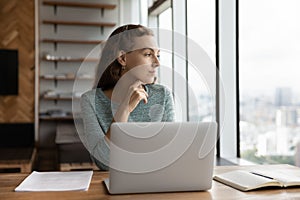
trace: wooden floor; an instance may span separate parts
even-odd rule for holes
[[[59,166],[54,164],[55,163],[57,162],[57,157],[55,154],[55,152],[53,152],[50,150],[44,150],[40,152],[41,154],[39,157],[39,161],[37,166],[37,170],[42,171],[48,171],[59,170]],[[218,166],[235,165],[237,165],[223,158],[218,158],[217,156],[216,161],[216,165]],[[76,165],[75,166],[76,168]]]
[[[59,170],[58,162],[58,158],[57,151],[55,148],[46,148],[42,149],[39,149],[38,152],[37,161],[35,167],[34,165],[34,170],[41,171],[55,171]]]
[[[99,170],[98,168],[94,163],[88,162],[76,163],[78,162],[72,163],[73,162],[65,163],[59,163],[58,159],[57,150],[58,149],[42,149],[39,151],[38,160],[36,164],[35,169],[35,170],[40,171],[64,171],[83,170]]]
[[[97,167],[94,165],[89,165],[89,163],[68,164],[65,164],[59,165],[58,162],[57,150],[52,148],[49,148],[45,149],[39,149],[36,154],[36,158],[35,162],[32,167],[32,170],[41,171],[46,171],[73,170],[77,170],[84,169],[84,167],[94,169],[92,170],[97,170]],[[231,165],[235,165],[235,164],[225,159],[221,158],[216,158],[216,165],[218,166]],[[20,168],[11,168],[7,169],[0,169],[0,172],[4,172],[8,173],[13,172],[21,172]],[[7,157],[8,155],[1,154],[3,155],[1,156],[5,156]]]
[[[15,169],[23,173],[27,173],[31,172],[33,167],[36,160],[36,158],[37,152],[35,147],[6,147],[4,148],[0,148],[0,170],[6,172],[6,171],[10,171],[15,172]]]
[[[33,152],[27,149],[23,151],[19,151],[16,153],[12,153],[12,150],[2,149],[1,152],[0,159],[3,167],[2,169],[0,165],[0,172],[3,173],[7,173],[22,172],[22,168],[18,166],[16,161],[17,160],[19,160],[19,162],[23,162],[21,161],[29,158],[31,154]],[[54,149],[40,149],[35,152],[35,158],[31,166],[32,170],[41,171],[56,171],[59,169],[57,163],[57,159],[56,150]],[[4,166],[5,163],[7,163],[7,166]],[[12,157],[14,157],[14,160],[12,160]]]

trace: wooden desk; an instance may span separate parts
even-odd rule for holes
[[[212,189],[201,192],[189,192],[167,193],[143,194],[117,195],[109,195],[103,183],[104,178],[108,177],[108,173],[102,172],[94,172],[94,174],[88,191],[53,192],[15,192],[13,191],[16,186],[21,183],[28,174],[23,173],[5,174],[0,174],[0,200],[34,200],[38,199],[47,200],[62,200],[60,199],[69,200],[97,200],[103,199],[108,200],[130,200],[141,199],[146,200],[151,199],[182,199],[186,200],[201,199],[220,199],[224,200],[237,199],[267,199],[271,200],[284,199],[300,199],[300,188],[278,189],[267,189],[248,192],[242,192],[227,186],[215,181],[213,181]],[[252,169],[267,168],[271,170],[274,169],[292,169],[296,171],[300,169],[289,165],[255,165],[253,166],[217,166],[215,169],[215,174],[237,169]]]

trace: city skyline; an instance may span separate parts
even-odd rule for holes
[[[297,152],[296,149],[300,141],[300,101],[295,101],[295,96],[290,87],[281,87],[277,88],[274,88],[272,95],[265,94],[260,96],[256,93],[251,93],[251,96],[245,96],[241,102],[240,100],[240,120],[239,124],[240,128],[240,149],[242,157],[246,155],[246,159],[252,159],[253,161],[268,162],[277,162],[276,159],[285,159],[285,163],[287,160],[291,163],[296,163],[295,157]],[[250,157],[249,155],[249,151],[254,153]]]

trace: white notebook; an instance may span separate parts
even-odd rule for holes
[[[14,189],[18,192],[23,191],[36,191],[34,192],[41,191],[65,191],[84,190],[84,191],[88,190],[91,180],[93,172],[94,171],[87,171],[65,172],[41,172],[33,171],[19,186]]]
[[[225,173],[219,174],[214,176],[213,179],[225,184],[242,191],[248,191],[261,188],[268,187],[281,187],[300,186],[300,178],[299,173],[295,173],[295,171],[283,170],[272,170],[274,171],[261,170],[252,172],[241,170],[235,170]]]

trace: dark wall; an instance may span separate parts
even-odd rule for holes
[[[7,123],[0,123],[0,147],[33,147],[34,145],[34,124],[32,123],[17,123],[13,124]]]

